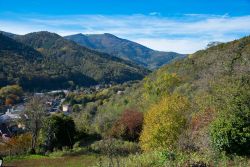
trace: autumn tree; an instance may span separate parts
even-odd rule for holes
[[[43,122],[46,116],[47,112],[47,107],[45,102],[45,98],[43,97],[37,96],[33,96],[26,105],[25,107],[26,107],[24,112],[22,116],[22,120],[24,124],[28,131],[30,131],[32,135],[31,148],[31,152],[34,153],[35,153],[35,149],[37,144],[38,135],[40,130],[43,126]]]
[[[188,99],[180,95],[174,94],[175,95],[164,96],[159,102],[155,104],[149,109],[145,115],[143,129],[142,133],[140,137],[140,142],[141,146],[144,151],[155,150],[171,150],[175,149],[178,141],[179,135],[182,133],[186,126],[187,120],[187,116],[190,106]]]
[[[132,109],[128,109],[130,110],[125,110],[121,116],[113,126],[111,131],[111,135],[115,137],[120,137],[125,140],[134,141],[138,141],[140,133],[141,133],[143,121],[143,113]]]
[[[1,88],[0,91],[0,99],[5,102],[5,105],[12,105],[20,101],[21,100],[21,96],[23,96],[23,91],[21,87],[17,85],[9,85],[11,86],[6,86]]]

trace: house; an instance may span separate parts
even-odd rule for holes
[[[124,93],[124,91],[119,90],[118,92],[117,90],[117,95],[123,95]]]
[[[44,96],[46,94],[42,93],[34,93],[35,96]]]
[[[62,111],[65,112],[70,112],[70,106],[68,105],[62,105]]]
[[[47,92],[47,94],[52,95],[56,94],[63,93],[66,95],[70,92],[67,90],[52,90],[54,91]]]
[[[14,120],[20,119],[21,118],[20,115],[14,112],[13,111],[12,113],[13,109],[8,109],[6,113],[0,116],[0,123],[6,123],[10,122]]]
[[[25,129],[25,126],[16,122],[20,119],[21,119],[20,113],[24,111],[24,105],[20,104],[22,105],[19,105],[9,108],[5,113],[0,116],[0,132],[2,139],[6,139],[6,140],[14,134],[15,134]]]
[[[97,91],[101,89],[101,85],[96,85],[95,88],[96,92]]]

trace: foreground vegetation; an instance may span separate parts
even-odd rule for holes
[[[169,167],[176,166],[205,166],[230,167],[249,167],[250,163],[249,159],[245,157],[235,156],[227,156],[223,154],[217,154],[212,156],[195,154],[196,153],[190,154],[181,153],[175,154],[169,154],[165,152],[150,152],[152,153],[147,153],[131,155],[124,157],[119,156],[115,157],[113,162],[113,166],[130,167],[138,167],[165,166]],[[64,153],[60,152],[53,155],[44,156],[40,155],[19,156],[5,159],[6,165],[16,165],[22,167],[30,167],[34,166],[41,167],[45,166],[52,167],[62,166],[63,167],[86,167],[84,166],[101,167],[112,166],[110,160],[107,156],[99,154],[93,153],[83,153],[79,154],[67,153],[67,155],[62,155]]]

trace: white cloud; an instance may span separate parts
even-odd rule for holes
[[[21,34],[37,31],[45,30],[55,32],[61,35],[67,35],[77,33],[95,34],[104,33],[111,33],[123,38],[133,40],[154,49],[166,51],[174,51],[182,53],[191,53],[204,48],[208,42],[215,41],[219,41],[226,42],[250,34],[250,16],[231,17],[227,14],[219,16],[217,15],[191,14],[187,14],[183,16],[175,17],[162,17],[158,12],[153,12],[148,15],[139,15],[141,14],[127,16],[121,15],[114,15],[110,16],[100,15],[80,15],[58,16],[53,17],[45,16],[38,16],[34,15],[28,16],[17,16],[8,18],[0,19],[0,30]]]
[[[152,12],[150,13],[149,14],[149,15],[154,16],[161,16],[161,13],[157,12]]]
[[[209,41],[205,40],[202,41],[194,39],[156,39],[145,38],[141,39],[135,39],[135,41],[148,47],[154,48],[155,50],[170,51],[177,51],[180,53],[186,54],[187,53],[192,53],[198,50],[197,49],[197,48],[202,49],[204,49],[206,45],[207,45]]]

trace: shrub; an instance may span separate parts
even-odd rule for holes
[[[235,153],[241,155],[250,154],[250,122],[249,120],[250,116],[250,112],[249,107],[243,110],[237,109],[236,108],[232,114],[233,115],[223,115],[219,116],[219,118],[214,121],[211,127],[211,136],[212,142],[215,148],[220,150],[221,151],[225,151],[228,153]]]
[[[175,149],[179,136],[183,131],[186,126],[186,121],[187,123],[186,116],[187,112],[190,106],[187,98],[183,97],[179,95],[172,95],[170,96],[166,96],[159,102],[151,107],[145,115],[143,130],[140,139],[142,149],[146,151],[151,150],[170,150]]]
[[[125,110],[118,121],[114,124],[111,131],[111,135],[114,137],[120,137],[125,140],[134,141],[138,141],[142,129],[143,119],[143,113],[135,110]]]
[[[211,139],[213,146],[217,149],[221,151],[225,151],[227,153],[231,154],[235,153],[239,155],[250,155],[250,149],[249,151],[250,145],[250,88],[249,83],[245,84],[239,83],[241,84],[234,84],[227,87],[221,88],[219,93],[220,97],[219,102],[224,105],[218,107],[219,112],[216,121],[212,122],[210,131]]]
[[[91,143],[90,149],[93,151],[100,153],[106,154],[111,154],[115,156],[116,155],[122,155],[133,154],[139,152],[140,152],[140,148],[138,144],[133,142],[124,141],[115,139],[113,138],[108,138],[110,139],[106,139],[98,141],[92,144]]]
[[[23,154],[28,153],[28,152],[31,147],[31,143],[32,135],[30,133],[26,133],[21,135],[15,136],[8,140],[8,141],[1,144],[0,145],[0,154],[3,155],[19,155]]]
[[[118,113],[114,113],[107,110],[108,111],[102,112],[98,112],[94,119],[93,126],[94,129],[96,133],[97,133],[104,137],[108,136],[111,128],[112,128],[113,123],[114,124],[118,117]]]

